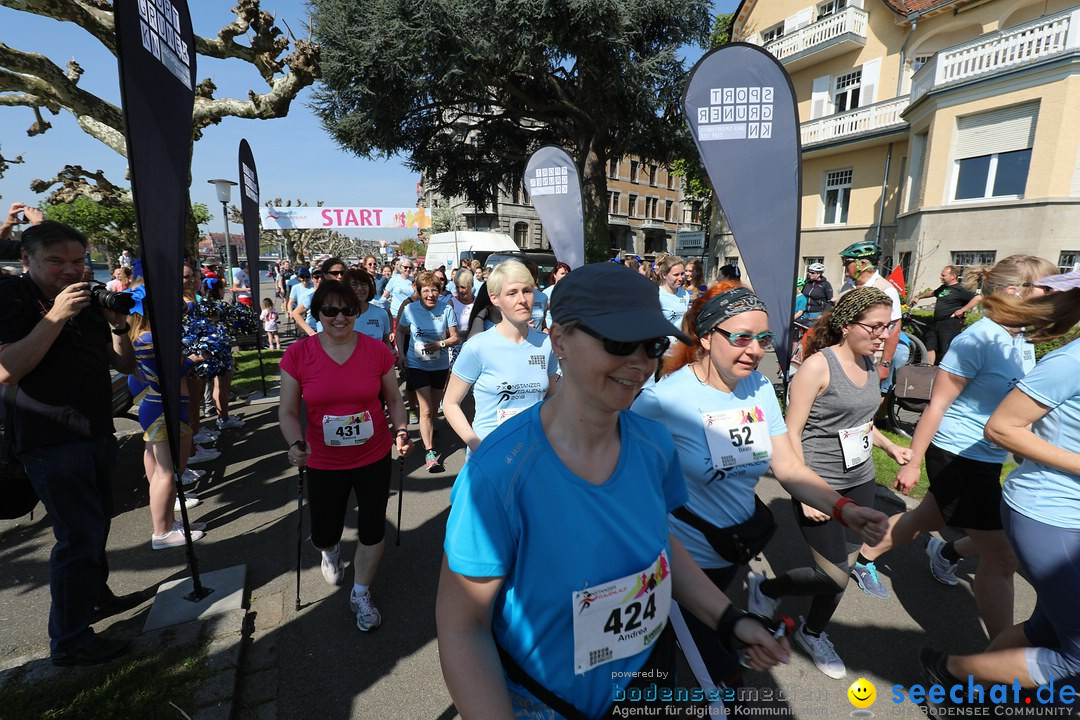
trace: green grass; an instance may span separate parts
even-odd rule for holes
[[[248,394],[262,391],[258,351],[253,350],[234,352],[234,359],[236,364],[232,384],[232,388],[239,394]],[[279,363],[284,351],[263,349],[262,355],[268,391],[276,385],[280,375]]]
[[[873,450],[873,460],[876,472],[876,482],[880,485],[892,489],[898,471],[900,466],[884,451],[876,447]],[[928,486],[928,480],[924,464],[921,470],[920,479],[909,495],[914,498],[922,498],[926,493]],[[910,447],[910,440],[900,435],[886,431],[882,431],[884,435],[896,443],[904,447]],[[1008,474],[1016,467],[1015,463],[1008,461],[1003,466],[1001,477],[1002,483]]]
[[[206,650],[203,644],[164,648],[151,655],[101,668],[65,671],[59,677],[35,685],[23,686],[17,677],[10,680],[0,692],[0,718],[40,718],[44,720],[103,720],[149,718],[162,720],[181,719],[194,713],[194,696],[201,684],[212,672],[203,668]]]

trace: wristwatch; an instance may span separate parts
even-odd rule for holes
[[[880,363],[881,366],[885,368],[891,368],[892,366],[892,361],[888,360],[882,360]]]
[[[446,343],[445,340],[440,340],[439,342],[439,346],[440,348],[444,348],[446,347]]]

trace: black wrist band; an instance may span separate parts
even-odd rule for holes
[[[296,441],[290,445],[290,449],[294,447],[299,447],[302,449],[305,444],[304,440],[301,439]]]
[[[749,616],[748,612],[737,607],[733,604],[730,604],[721,615],[717,622],[715,629],[719,636],[719,639],[724,648],[730,651],[732,650],[736,639],[734,633],[734,627],[737,622],[745,617]]]
[[[121,336],[129,332],[130,328],[129,324],[125,323],[124,327],[116,328],[112,328],[111,331],[113,335]]]

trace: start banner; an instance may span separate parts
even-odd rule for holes
[[[263,228],[280,230],[297,229],[402,228],[423,229],[431,229],[431,218],[426,208],[344,207],[263,207],[260,212]]]

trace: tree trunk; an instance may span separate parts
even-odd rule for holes
[[[594,136],[588,140],[579,143],[579,156],[581,164],[578,168],[582,180],[583,208],[585,231],[585,263],[606,261],[609,257],[611,244],[608,222],[608,197],[606,181],[607,150]]]

